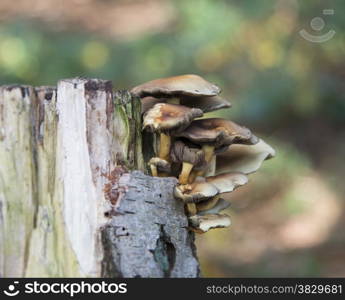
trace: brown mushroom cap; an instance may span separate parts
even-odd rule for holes
[[[173,144],[171,148],[170,155],[171,160],[175,163],[180,164],[183,162],[187,162],[193,165],[193,169],[197,169],[196,170],[204,168],[206,165],[205,157],[204,153],[200,148],[196,148],[191,145],[189,145],[180,140],[176,140]]]
[[[186,74],[188,75],[183,75],[159,79],[153,80],[137,86],[132,89],[131,92],[134,95],[139,97],[152,96],[162,97],[167,96],[178,96],[182,95],[195,96],[213,96],[218,95],[221,91],[219,87],[207,81],[200,76],[191,74]]]
[[[176,135],[180,137],[184,137],[197,144],[213,144],[217,148],[236,143],[237,144],[255,144],[258,140],[251,132],[248,128],[239,125],[231,121],[225,119],[219,118],[210,118],[206,119],[194,120],[186,129]]]
[[[228,215],[224,214],[210,214],[202,216],[197,215],[190,217],[189,218],[190,223],[191,225],[197,232],[204,233],[210,230],[210,229],[219,228],[224,228],[230,226],[231,222],[230,218]]]
[[[144,116],[143,127],[157,132],[169,132],[173,130],[179,131],[183,130],[191,123],[194,118],[200,117],[204,114],[200,109],[190,108],[183,106],[179,105],[162,103],[158,103],[153,106],[150,110],[148,110]]]
[[[275,150],[261,139],[260,139],[258,143],[254,145],[233,145],[225,152],[218,155],[216,159],[216,173],[218,174],[224,172],[241,172],[245,174],[249,174],[257,171],[260,167],[263,161],[271,158],[275,156]]]

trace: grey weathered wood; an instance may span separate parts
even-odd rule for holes
[[[60,81],[57,88],[51,87],[6,86],[0,88],[0,276],[20,276],[55,277],[63,276],[152,277],[196,277],[199,273],[193,240],[195,236],[187,230],[187,221],[182,204],[173,199],[172,190],[176,180],[172,178],[153,178],[142,173],[145,169],[142,150],[140,99],[132,98],[127,91],[112,92],[112,84],[108,81],[76,78]]]
[[[153,178],[137,171],[123,175],[118,183],[118,189],[126,191],[119,199],[116,208],[117,214],[103,230],[104,258],[102,276],[137,277],[196,277],[199,273],[199,269],[194,246],[194,235],[187,229],[188,223],[184,213],[184,208],[182,202],[175,201],[172,194],[173,188],[177,181],[175,178]]]
[[[35,220],[34,216],[37,209],[36,187],[32,183],[36,181],[36,171],[34,167],[34,154],[32,130],[33,104],[34,92],[32,88],[27,86],[5,86],[0,88],[0,276],[19,277],[24,276],[28,253],[28,245],[31,233]]]

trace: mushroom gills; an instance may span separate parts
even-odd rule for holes
[[[227,201],[222,198],[220,198],[214,206],[209,208],[209,209],[201,211],[199,211],[199,206],[197,203],[197,210],[198,210],[197,214],[200,215],[217,214],[224,210],[230,206],[230,202]]]
[[[198,213],[203,212],[201,211],[206,211],[214,207],[217,203],[220,197],[220,195],[217,195],[212,198],[207,200],[205,200],[197,204],[197,209]]]
[[[173,97],[171,98],[167,98],[166,102],[170,104],[175,104],[179,105],[180,103],[180,99],[177,97]]]

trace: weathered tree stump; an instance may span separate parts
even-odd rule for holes
[[[109,81],[76,78],[59,82],[57,87],[4,86],[0,88],[0,277],[73,277],[77,276],[100,277],[196,277],[200,274],[194,244],[194,235],[187,230],[187,221],[182,204],[173,198],[172,189],[177,180],[173,178],[154,178],[146,174],[142,143],[140,101],[125,91],[117,92],[113,95],[112,86]]]

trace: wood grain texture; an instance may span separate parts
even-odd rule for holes
[[[142,143],[140,100],[131,96],[128,91],[113,92],[111,82],[107,80],[75,78],[60,81],[56,87],[3,86],[0,90],[0,277],[77,277],[81,276],[94,277],[198,277],[199,271],[192,234],[187,229],[187,221],[182,204],[173,198],[172,191],[176,180],[172,178],[154,178],[144,174],[145,166]]]

